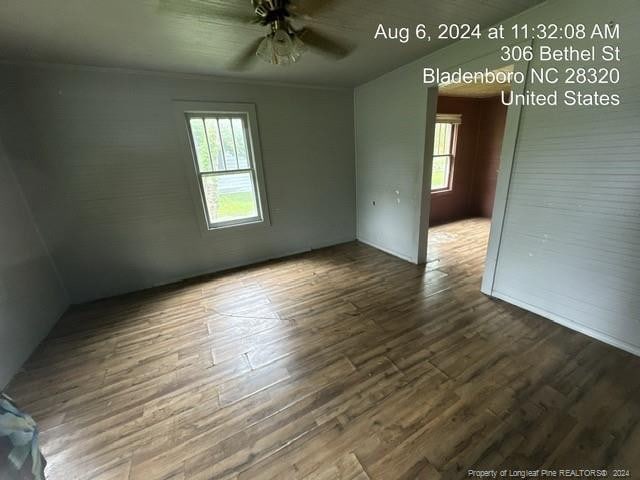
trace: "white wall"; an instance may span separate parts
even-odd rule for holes
[[[43,235],[74,303],[149,287],[204,273],[355,239],[355,204],[353,122],[353,91],[344,89],[326,89],[224,82],[206,78],[62,67],[3,67],[2,74],[11,77],[18,92],[8,107],[24,127],[25,141],[33,147],[32,161],[15,166]],[[272,226],[253,229],[234,228],[204,234],[190,193],[185,160],[186,155],[172,100],[256,103],[270,213]]]
[[[357,235],[359,240],[413,262],[418,262],[419,225],[416,221],[421,202],[422,178],[417,172],[425,157],[427,105],[427,90],[422,84],[415,81],[414,69],[411,65],[390,73],[375,81],[357,88],[355,94],[355,122],[357,187]]]
[[[495,278],[494,295],[520,304],[560,322],[640,355],[640,191],[640,33],[636,25],[640,15],[640,2],[618,0],[607,4],[605,13],[600,2],[580,2],[579,15],[560,7],[555,13],[556,21],[592,23],[613,20],[621,23],[623,36],[622,84],[616,89],[602,84],[595,89],[602,93],[622,92],[624,102],[618,107],[591,109],[587,107],[524,108],[505,217],[505,221]],[[539,89],[543,94],[549,87]]]
[[[31,214],[10,166],[8,153],[0,138],[0,391],[4,387],[58,319],[67,306],[66,294],[43,242],[32,220]]]
[[[604,11],[599,0],[552,0],[507,22],[597,23],[618,22],[622,25],[623,81],[617,88],[624,96],[623,106],[610,108],[532,107],[523,108],[492,294],[640,355],[640,302],[637,294],[640,281],[640,110],[640,34],[637,28],[640,4],[632,0],[609,1]],[[410,192],[415,196],[416,177],[420,171],[420,160],[416,154],[423,143],[424,132],[399,120],[407,112],[409,121],[419,116],[419,109],[427,110],[421,73],[424,66],[452,68],[491,54],[498,49],[500,42],[486,41],[457,43],[358,88],[355,95],[356,105],[358,235],[366,239],[375,238],[383,248],[409,258],[415,249],[411,221],[416,218],[416,202],[407,202],[404,207],[395,207],[390,191]],[[389,149],[384,152],[385,159],[361,144],[377,138],[387,139]],[[376,100],[400,96],[400,102],[382,102],[378,108]],[[371,116],[393,118],[391,122],[371,121]],[[603,93],[614,89],[600,85],[597,90]],[[397,165],[380,168],[383,161]],[[401,228],[393,234],[384,231]],[[370,206],[375,198],[377,207]]]

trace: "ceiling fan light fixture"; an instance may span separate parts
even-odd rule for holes
[[[229,10],[226,4],[235,3],[230,0],[154,0],[159,3],[159,10],[183,16],[211,17],[215,26],[220,20],[231,21],[244,25],[259,25],[266,29],[266,36],[255,36],[238,54],[228,65],[229,71],[242,71],[250,68],[257,57],[268,64],[285,65],[298,62],[308,49],[337,61],[350,54],[352,46],[319,31],[314,27],[303,26],[298,23],[312,18],[314,14],[332,7],[339,0],[242,0],[242,2],[251,4],[252,12],[243,13]]]
[[[307,49],[307,47],[297,34],[293,34],[292,37],[293,48],[293,52],[299,56],[301,56]]]
[[[257,49],[256,55],[265,62],[276,65],[285,65],[295,63],[299,60],[306,49],[305,45],[295,33],[290,33],[283,29],[278,29],[264,38]]]

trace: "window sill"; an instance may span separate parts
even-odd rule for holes
[[[270,224],[267,220],[263,219],[257,220],[251,220],[246,222],[226,224],[227,225],[205,225],[205,233],[211,233],[224,231],[231,230],[238,230],[254,228],[270,226]]]
[[[431,191],[431,195],[440,195],[449,194],[453,193],[453,188],[447,188],[449,189],[445,189],[435,190]]]

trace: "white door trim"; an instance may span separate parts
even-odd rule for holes
[[[500,164],[494,201],[490,235],[485,263],[485,270],[482,281],[481,291],[488,295],[493,295],[494,284],[507,205],[507,201],[517,147],[522,110],[522,106],[511,104],[508,108],[502,147]],[[417,263],[425,263],[427,256],[430,203],[430,183],[433,158],[431,154],[433,147],[433,134],[435,127],[437,104],[437,86],[429,86],[428,92],[426,118],[427,118],[425,137],[425,156],[423,164],[423,171],[419,173],[422,180],[422,192],[420,209],[418,217],[419,232],[416,253]],[[464,71],[480,71],[485,68],[494,69],[506,66],[499,60],[500,50],[491,53],[467,62],[449,67],[450,71],[460,68]],[[529,61],[522,61],[514,64],[514,71],[524,74],[525,82],[512,85],[512,94],[523,93],[528,83]],[[524,47],[533,44],[529,41],[517,44]]]
[[[485,267],[480,291],[492,297],[494,290],[494,286],[507,207],[508,196],[512,178],[513,168],[517,150],[522,114],[522,106],[517,104],[508,106],[497,181],[491,220],[490,234],[485,261]],[[525,82],[512,85],[512,95],[523,93],[527,86],[529,71],[529,62],[524,61],[514,64],[514,71],[524,74]],[[530,42],[526,42],[523,46],[532,44]]]

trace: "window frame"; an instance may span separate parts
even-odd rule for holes
[[[264,176],[259,138],[256,109],[254,104],[209,102],[191,102],[175,101],[175,107],[181,130],[185,133],[183,137],[189,152],[188,164],[188,177],[190,182],[192,197],[200,218],[198,222],[204,233],[219,231],[231,228],[236,229],[246,227],[271,226]],[[190,123],[191,118],[238,118],[242,120],[247,145],[249,168],[214,172],[201,172],[199,167],[196,148]],[[230,220],[211,223],[204,188],[203,179],[209,176],[220,176],[241,173],[251,173],[258,215],[254,217]]]
[[[448,124],[452,126],[452,131],[449,148],[450,154],[442,154],[438,155],[432,154],[432,170],[435,159],[444,157],[448,157],[448,172],[447,185],[441,188],[434,189],[430,189],[430,193],[434,194],[451,192],[453,189],[453,182],[454,170],[458,136],[461,123],[461,115],[439,114],[438,113],[434,127],[435,129],[438,124]]]

